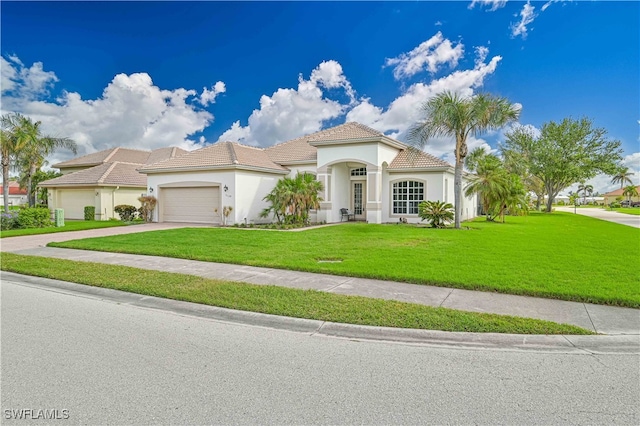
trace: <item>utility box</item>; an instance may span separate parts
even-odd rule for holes
[[[64,219],[64,210],[60,208],[56,208],[55,210],[54,219],[56,228],[57,227],[63,227],[65,226]]]

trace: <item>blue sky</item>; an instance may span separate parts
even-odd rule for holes
[[[234,2],[149,2],[135,3],[103,2],[1,2],[2,112],[19,111],[42,121],[48,133],[75,138],[84,154],[118,145],[148,149],[174,144],[192,149],[222,139],[266,146],[345,121],[360,121],[403,141],[407,130],[419,116],[419,104],[443,89],[456,90],[464,94],[487,91],[523,105],[520,123],[539,128],[545,121],[587,116],[623,143],[627,165],[639,172],[634,181],[640,181],[639,123],[640,115],[640,2],[521,2],[501,0],[469,2]],[[453,141],[440,139],[431,141],[426,150],[449,160]],[[470,140],[470,145],[495,148],[503,134],[499,132]],[[600,190],[608,189],[606,176],[593,181]],[[53,162],[66,159],[70,154],[61,152],[49,159]]]

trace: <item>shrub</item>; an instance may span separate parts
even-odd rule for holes
[[[153,196],[142,196],[137,199],[141,204],[139,211],[140,217],[144,219],[145,222],[152,222],[153,218],[153,212],[157,203],[157,199]]]
[[[95,220],[95,207],[93,206],[85,206],[84,209],[84,220],[87,221],[91,221]]]
[[[129,205],[118,205],[114,207],[114,211],[119,215],[122,221],[129,222],[135,219],[136,214],[138,210],[135,206]]]
[[[619,202],[614,202],[610,203],[610,208],[621,208],[621,203]]]
[[[17,228],[41,228],[51,226],[53,224],[50,218],[50,211],[46,208],[35,207],[33,208],[26,208],[22,209],[18,212],[17,219]]]
[[[439,201],[422,201],[418,207],[419,212],[418,215],[423,220],[428,220],[433,228],[443,228],[447,222],[450,222],[454,220],[454,212],[452,204]]]
[[[557,203],[558,206],[564,206],[565,204],[566,203],[562,200],[559,200]]]
[[[8,230],[18,228],[18,220],[17,222],[18,215],[18,211],[12,210],[7,213],[2,212],[0,215],[0,230]]]

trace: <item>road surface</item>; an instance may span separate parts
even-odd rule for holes
[[[10,424],[234,424],[423,424],[427,423],[524,424],[640,424],[640,356],[636,354],[597,355],[556,352],[477,350],[382,342],[356,341],[243,325],[231,324],[33,287],[14,279],[1,282],[1,322],[2,424]],[[56,415],[63,420],[12,421],[18,415],[30,417]]]

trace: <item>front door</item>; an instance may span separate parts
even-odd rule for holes
[[[352,204],[351,209],[355,215],[355,220],[366,220],[366,213],[365,209],[366,205],[365,194],[365,181],[353,181],[352,184],[352,198],[351,196]]]

